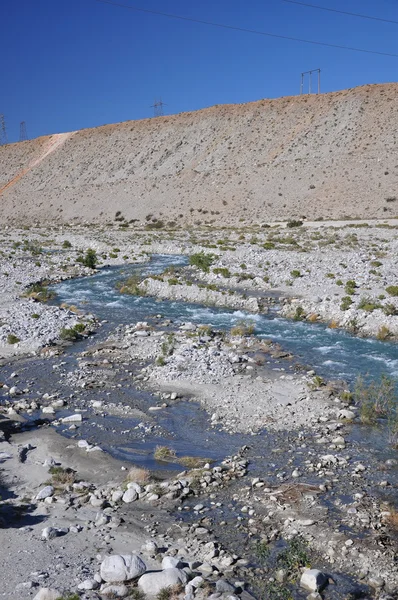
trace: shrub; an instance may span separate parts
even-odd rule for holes
[[[161,461],[166,461],[175,460],[176,458],[176,453],[173,449],[166,446],[158,446],[155,448],[154,457],[155,459]]]
[[[295,311],[294,315],[293,316],[293,320],[297,321],[301,321],[305,319],[305,311],[303,307],[302,306],[298,306]]]
[[[300,278],[302,276],[300,271],[298,270],[292,270],[290,273],[290,275],[294,278]]]
[[[71,248],[72,246],[71,242],[67,240],[64,240],[64,241],[62,245],[63,248]]]
[[[60,339],[69,341],[73,341],[77,339],[78,337],[78,332],[77,332],[72,328],[62,328],[59,335]]]
[[[21,340],[16,335],[12,334],[8,334],[7,339],[7,343],[12,345],[17,343]]]
[[[286,227],[291,228],[298,227],[303,225],[303,221],[299,220],[289,220],[286,225]]]
[[[351,295],[355,293],[355,289],[358,287],[355,281],[356,280],[348,280],[345,285],[345,292],[349,295]]]
[[[84,257],[78,257],[77,261],[81,263],[85,266],[92,269],[95,269],[98,261],[98,258],[95,250],[90,248],[89,249],[88,248]]]
[[[382,375],[379,381],[372,381],[368,383],[361,377],[357,378],[354,390],[354,398],[360,407],[360,417],[362,422],[366,424],[375,424],[378,418],[388,416],[392,413],[395,413],[396,395],[394,380],[386,375]]]
[[[376,339],[383,341],[391,337],[391,332],[389,328],[387,326],[383,325],[379,327],[376,337],[378,338]]]
[[[254,323],[249,321],[239,321],[236,325],[231,328],[230,333],[231,336],[241,336],[250,335],[254,333],[255,327]]]
[[[49,290],[45,282],[37,283],[33,284],[26,289],[25,296],[41,302],[47,302],[55,297],[55,292]]]
[[[394,316],[398,314],[398,310],[396,306],[395,305],[391,303],[386,303],[382,308],[383,311],[386,316]]]
[[[340,310],[345,311],[349,309],[353,302],[353,301],[350,296],[344,296],[340,305]]]
[[[231,274],[228,268],[214,268],[213,271],[214,274],[219,274],[223,276],[224,278],[228,278],[232,275]]]
[[[215,259],[215,255],[211,254],[207,254],[203,252],[190,255],[189,259],[189,263],[191,266],[195,266],[201,270],[207,273],[210,267],[213,263]]]
[[[297,572],[300,568],[309,566],[310,561],[308,551],[308,544],[299,534],[290,541],[285,549],[281,552],[277,558],[277,562],[285,568],[291,573]]]
[[[270,250],[275,248],[275,243],[270,241],[268,241],[263,244],[263,248],[267,250]]]
[[[392,296],[398,296],[398,286],[388,286],[386,289],[387,293]]]
[[[358,305],[358,309],[361,309],[366,311],[367,312],[372,312],[377,309],[382,307],[379,303],[372,299],[368,297],[365,297],[361,298],[359,303]]]

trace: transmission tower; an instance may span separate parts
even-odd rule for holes
[[[20,136],[19,140],[20,142],[25,141],[28,139],[27,135],[26,122],[24,121],[23,120],[20,124]]]
[[[8,143],[6,128],[5,122],[5,118],[3,114],[0,114],[0,145],[4,145]]]
[[[157,117],[165,115],[164,114],[163,107],[167,105],[166,104],[162,102],[161,98],[155,100],[154,105],[150,106],[154,109],[154,117]]]
[[[319,69],[314,69],[309,71],[301,73],[300,95],[304,94],[304,81],[305,75],[308,75],[309,86],[308,87],[308,93],[311,94],[312,92],[312,73],[317,73],[317,94],[320,94],[320,85],[321,70]]]

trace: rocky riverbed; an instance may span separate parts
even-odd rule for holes
[[[314,227],[182,232],[68,229],[7,231],[0,240],[2,289],[1,321],[2,381],[1,507],[2,572],[8,574],[0,592],[5,598],[46,600],[60,597],[97,598],[256,598],[395,598],[398,590],[396,511],[397,459],[392,449],[376,450],[361,440],[372,432],[359,424],[359,412],[344,381],[325,382],[308,366],[302,366],[276,341],[254,337],[249,318],[227,333],[204,323],[177,324],[159,315],[113,328],[84,311],[84,299],[63,307],[37,301],[52,289],[47,284],[92,273],[83,262],[89,247],[95,250],[99,266],[147,262],[152,253],[199,255],[191,266],[163,272],[133,282],[146,294],[191,300],[257,312],[266,311],[282,296],[281,312],[300,319],[333,321],[332,327],[346,326],[363,335],[382,335],[391,340],[397,333],[397,297],[386,290],[398,285],[394,253],[398,242],[394,227],[331,228],[320,224]],[[241,442],[233,453],[218,451],[216,463],[200,451],[185,457],[178,450],[178,429],[165,445],[165,416],[194,400],[204,406],[203,437],[219,433]],[[130,436],[150,440],[152,470],[116,459],[116,447]],[[69,343],[76,340],[83,342],[70,356]],[[340,307],[346,295],[353,301],[346,310]],[[92,332],[98,331],[98,340],[89,340]],[[203,266],[202,255],[212,255]],[[181,421],[181,431],[190,425]]]

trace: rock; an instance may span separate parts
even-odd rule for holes
[[[112,584],[110,585],[105,585],[101,586],[101,595],[108,596],[112,598],[123,598],[129,595],[129,589],[124,585],[122,584],[118,585]]]
[[[138,499],[138,495],[137,491],[133,488],[128,488],[122,497],[123,502],[128,503],[130,503]]]
[[[33,599],[34,600],[57,600],[62,597],[62,593],[59,591],[54,589],[48,588],[40,588],[40,589]]]
[[[235,587],[227,581],[222,579],[221,579],[216,582],[216,588],[217,592],[226,593],[232,593],[235,591]]]
[[[72,415],[62,418],[62,423],[78,423],[82,422],[82,415],[79,413],[75,413],[77,414]]]
[[[42,530],[41,538],[48,540],[54,539],[56,536],[57,538],[59,534],[57,529],[53,527],[47,527]]]
[[[320,591],[325,587],[328,582],[328,577],[320,571],[316,569],[306,569],[303,573],[300,580],[300,586],[305,589],[311,592],[315,592]]]
[[[43,413],[44,414],[55,414],[55,409],[51,406],[44,406],[46,407],[42,407],[41,410]]]
[[[162,561],[162,569],[175,568],[181,569],[183,567],[183,563],[181,562],[179,558],[170,556],[165,556]]]
[[[105,558],[101,565],[100,573],[103,580],[108,583],[129,581],[138,577],[146,572],[146,566],[142,559],[134,554],[129,555],[112,555]]]
[[[99,585],[99,584],[96,580],[92,579],[88,579],[82,582],[83,583],[78,584],[78,589],[81,590],[93,590],[98,589]]]
[[[339,411],[339,415],[338,415],[340,419],[353,420],[355,417],[356,416],[354,412],[346,409],[342,409]]]
[[[53,495],[54,494],[54,490],[53,486],[47,486],[43,488],[42,488],[36,496],[36,500],[43,500]]]
[[[119,502],[123,497],[123,491],[119,490],[117,490],[113,492],[111,496],[111,500],[114,502]]]
[[[150,572],[141,576],[138,582],[138,587],[146,594],[156,596],[162,589],[179,584],[185,585],[187,581],[187,575],[183,570],[175,568],[169,568],[162,571]]]

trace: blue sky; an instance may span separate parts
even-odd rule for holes
[[[299,93],[300,72],[318,67],[322,68],[322,87],[325,92],[366,84],[397,80],[398,58],[364,54],[249,34],[132,11],[91,0],[0,0],[2,73],[0,89],[0,112],[5,115],[9,141],[19,140],[19,121],[26,121],[29,137],[96,126],[102,124],[152,116],[151,106],[157,96],[167,104],[165,111],[170,114],[223,103],[238,103]],[[198,2],[183,0],[118,0],[125,4],[284,35],[398,54],[398,25],[350,17],[291,4],[278,0],[202,0]],[[312,0],[314,4],[381,17],[398,21],[398,1],[392,0]]]

